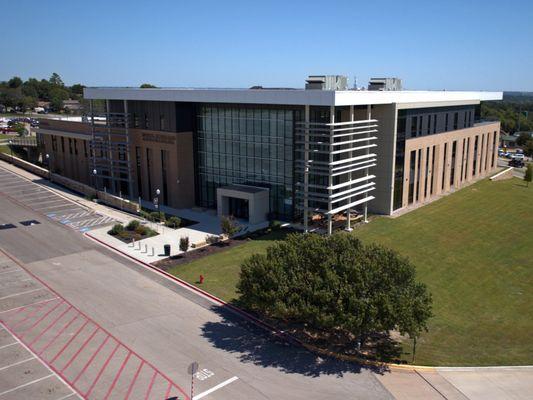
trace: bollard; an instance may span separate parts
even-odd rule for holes
[[[145,244],[145,253],[148,253],[148,246],[149,245]]]
[[[151,247],[151,256],[154,256],[154,247]]]
[[[131,243],[131,247],[135,248],[135,240],[136,239],[132,238]]]

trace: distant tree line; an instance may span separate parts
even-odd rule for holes
[[[63,101],[69,99],[82,100],[84,84],[75,84],[71,86],[66,86],[58,73],[53,73],[48,80],[44,79],[39,80],[35,78],[30,78],[24,81],[19,77],[15,76],[7,81],[0,81],[0,104],[8,108],[16,109],[23,111],[37,107],[38,102],[43,101],[50,102],[50,110],[57,112],[63,108]]]
[[[524,94],[520,95],[504,94],[503,101],[485,102],[481,103],[481,118],[495,118],[501,121],[501,128],[506,132],[511,134],[520,131],[533,131],[533,94],[528,95]]]

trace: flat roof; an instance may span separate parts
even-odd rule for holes
[[[503,92],[465,91],[358,91],[354,90],[340,91],[293,89],[203,89],[181,88],[104,88],[88,87],[84,89],[84,99],[130,100],[214,103],[257,104],[296,105],[336,106],[402,103],[463,102],[476,102],[490,100],[502,100]]]

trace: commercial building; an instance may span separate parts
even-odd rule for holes
[[[301,222],[306,229],[321,227],[329,231],[337,227],[349,227],[351,214],[365,216],[367,211],[390,215],[406,208],[430,201],[442,194],[485,176],[495,170],[500,122],[479,122],[476,113],[481,101],[502,99],[502,92],[323,90],[330,85],[343,85],[344,79],[312,76],[307,80],[308,89],[184,89],[86,88],[83,96],[91,102],[87,123],[42,120],[39,131],[53,170],[66,176],[122,196],[153,203],[158,189],[157,202],[162,206],[176,209],[194,207],[217,209],[219,214],[230,214],[254,223],[270,219]]]

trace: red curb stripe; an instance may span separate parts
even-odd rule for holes
[[[80,315],[81,314],[77,314],[53,337],[51,341],[47,343],[43,349],[38,353],[36,354],[40,355],[50,346],[51,346],[60,335],[76,320],[77,320]]]
[[[145,396],[145,400],[147,400],[148,399],[152,389],[155,382],[156,377],[158,373],[157,371],[154,371],[153,375],[151,379],[150,383]]]
[[[93,362],[97,355],[105,345],[109,339],[110,337],[111,336],[106,336],[105,338],[94,353],[92,355],[81,370],[73,381],[73,383],[76,383],[79,378],[84,374],[86,370],[92,362]]]
[[[37,336],[32,342],[30,342],[28,346],[30,347],[38,340],[53,326],[67,313],[72,309],[72,306],[70,306],[62,313],[40,333]]]
[[[122,363],[116,375],[115,376],[113,381],[104,398],[104,400],[107,400],[109,397],[114,388],[124,369],[131,356],[132,352],[130,350]]]
[[[93,338],[99,330],[98,326],[93,332],[84,342],[67,363],[61,370],[62,373],[67,369],[86,346]]]
[[[40,318],[32,325],[28,328],[21,332],[21,339],[41,322],[52,312],[57,308],[64,303],[64,300],[63,300],[57,304]]]
[[[85,327],[89,322],[89,320],[86,320],[86,321],[76,332],[61,349],[54,357],[50,362],[50,364],[54,363],[57,359],[66,349],[74,340],[80,333]]]
[[[137,370],[125,396],[124,400],[128,400],[129,397],[133,389],[135,383],[139,375],[144,364],[144,360],[141,360],[141,362]]]
[[[101,376],[103,372],[118,349],[121,345],[121,344],[117,342],[117,344],[111,354],[109,355],[104,364],[99,371],[96,378],[95,379],[86,393],[84,396],[88,398]]]

